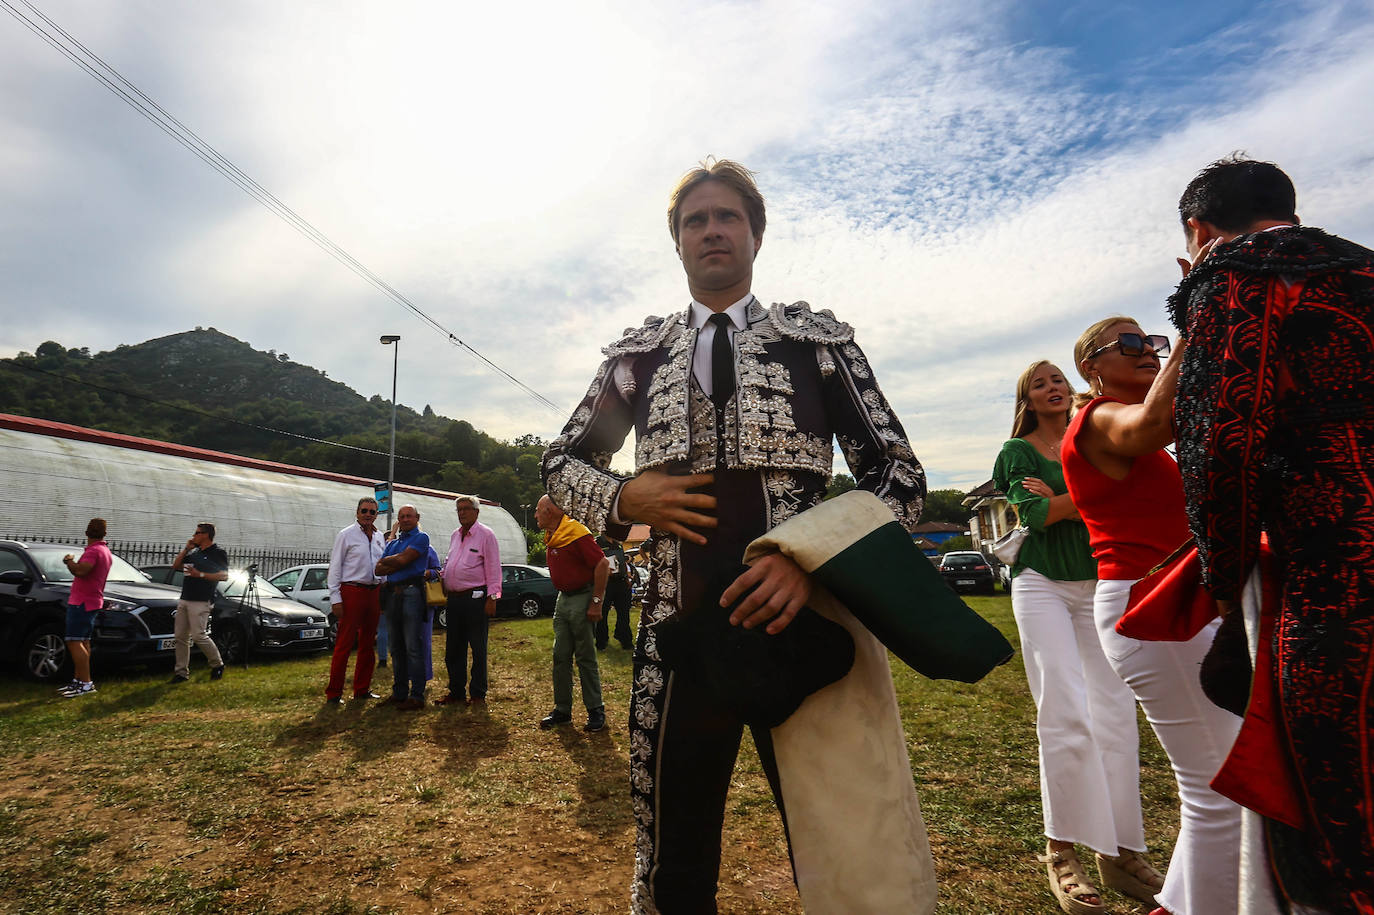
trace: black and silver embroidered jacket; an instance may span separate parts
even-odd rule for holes
[[[603,350],[606,356],[581,404],[544,456],[543,477],[550,496],[566,513],[591,527],[623,538],[628,529],[608,523],[618,490],[628,478],[608,470],[611,458],[634,428],[637,473],[654,468],[690,472],[755,471],[767,516],[745,525],[749,539],[821,501],[831,473],[833,441],[837,440],[858,487],[878,495],[908,529],[917,525],[926,492],[925,475],[848,325],[802,302],[765,308],[755,299],[747,308],[748,327],[735,335],[736,393],[720,413],[692,378],[692,355],[698,331],[688,326],[688,310],[666,318],[652,317]]]

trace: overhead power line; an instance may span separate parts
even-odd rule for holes
[[[563,412],[554,402],[506,370],[472,346],[347,252],[163,108],[154,100],[40,10],[29,0],[18,0],[32,15],[26,13],[9,0],[0,0],[0,5],[23,25],[86,72],[149,121],[324,251],[389,298],[405,308],[427,325],[515,386],[541,406],[560,416]]]
[[[181,413],[191,413],[220,422],[230,423],[247,428],[293,438],[317,444],[325,445],[373,455],[388,456],[390,452],[342,443],[269,427],[206,411],[183,404],[175,404],[143,394],[65,375],[35,366],[31,366],[9,360],[2,360],[0,365],[47,376],[66,382],[74,383],[110,393],[173,409]],[[405,456],[397,454],[397,459],[442,467],[442,462]]]

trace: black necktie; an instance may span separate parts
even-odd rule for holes
[[[718,407],[723,409],[735,390],[735,378],[733,362],[733,353],[729,333],[732,323],[726,314],[713,314],[709,320],[716,327],[712,347],[712,400]]]

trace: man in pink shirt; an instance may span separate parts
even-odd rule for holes
[[[112,554],[104,540],[107,526],[103,518],[92,518],[86,529],[87,546],[78,561],[71,553],[63,557],[64,564],[74,577],[68,601],[65,639],[68,652],[73,659],[74,679],[69,685],[59,690],[60,696],[71,698],[96,692],[90,673],[90,641],[96,612],[102,608],[104,602],[103,591],[112,563]]]
[[[447,625],[445,660],[449,681],[449,693],[435,702],[440,705],[464,702],[471,704],[484,704],[488,687],[487,657],[488,619],[496,614],[496,601],[501,597],[502,574],[499,547],[494,531],[478,521],[480,508],[476,497],[463,495],[454,500],[460,527],[453,532],[441,576],[447,596]],[[469,647],[473,655],[469,682],[466,669]]]

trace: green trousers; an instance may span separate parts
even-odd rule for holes
[[[589,712],[603,707],[597,656],[594,638],[594,623],[586,618],[592,589],[586,588],[577,592],[559,592],[553,617],[554,639],[552,673],[555,711],[570,714],[572,707],[572,668],[575,657],[577,663],[584,705]]]

